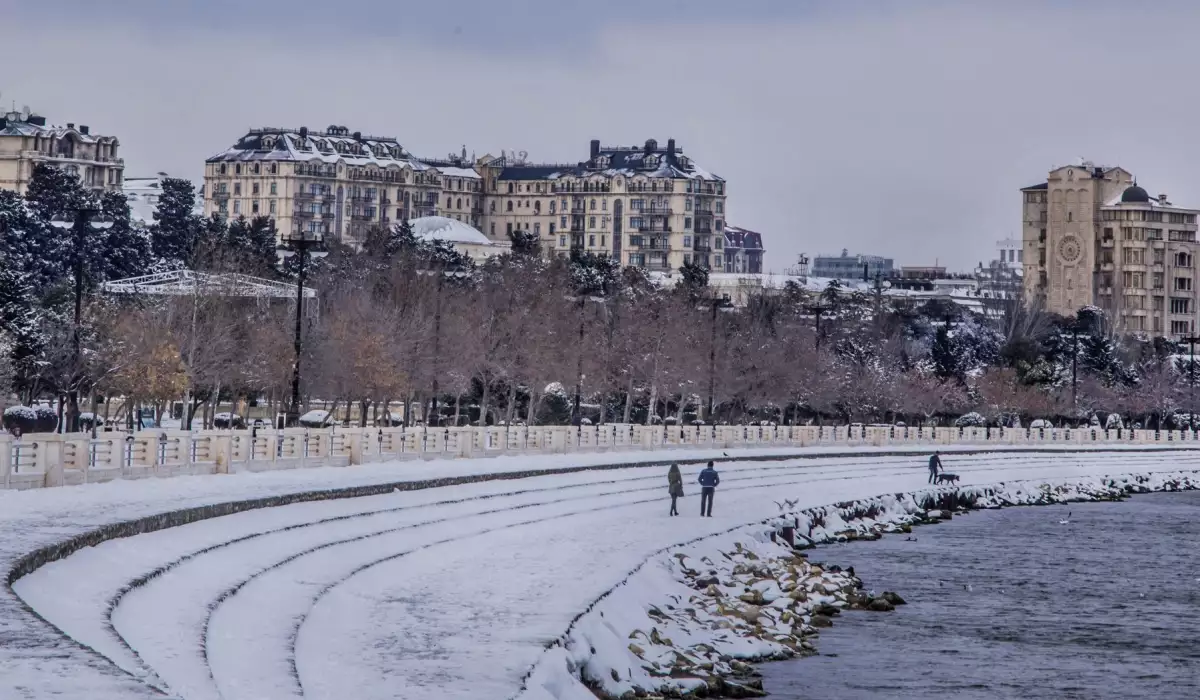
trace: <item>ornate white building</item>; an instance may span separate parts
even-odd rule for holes
[[[77,175],[85,187],[96,190],[121,190],[124,161],[118,157],[119,142],[116,137],[93,134],[88,126],[69,123],[64,126],[47,125],[47,118],[26,112],[11,111],[0,117],[0,188],[25,192],[36,164],[47,163]]]

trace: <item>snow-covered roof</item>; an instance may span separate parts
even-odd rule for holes
[[[436,166],[437,170],[447,177],[456,177],[472,179],[480,179],[480,175],[475,170],[468,168],[449,166]]]
[[[451,218],[439,216],[429,216],[413,219],[409,221],[415,235],[423,238],[447,241],[453,243],[460,243],[478,245],[495,245],[484,234],[468,224]]]

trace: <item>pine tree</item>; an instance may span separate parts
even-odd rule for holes
[[[514,256],[527,257],[536,257],[540,255],[540,239],[539,235],[523,229],[517,229],[509,233],[509,237],[511,241],[511,251]]]
[[[183,267],[191,262],[192,255],[206,229],[204,221],[195,214],[195,189],[190,181],[176,178],[165,178],[162,182],[162,191],[156,211],[156,222],[151,229],[151,247],[153,255],[160,260],[175,267]]]
[[[620,264],[610,256],[585,252],[573,251],[570,260],[570,272],[571,282],[577,294],[585,295],[604,296],[616,288],[620,278]]]
[[[930,351],[931,359],[934,365],[935,374],[943,380],[960,378],[959,361],[946,324],[937,328]]]
[[[276,236],[273,221],[268,217],[260,216],[248,221],[243,216],[230,223],[224,237],[224,246],[236,254],[254,274],[264,274],[275,269],[277,263]]]
[[[694,300],[705,296],[709,280],[709,274],[708,270],[693,262],[687,260],[679,269],[680,275],[679,288]]]
[[[0,331],[7,337],[13,374],[13,388],[26,397],[30,393],[39,372],[39,361],[45,352],[45,341],[39,322],[39,313],[30,287],[22,270],[12,264],[8,256],[0,250]]]
[[[128,201],[121,193],[107,192],[101,197],[100,206],[102,212],[113,219],[113,226],[108,230],[90,232],[88,237],[89,249],[87,260],[90,283],[95,284],[107,280],[120,279],[147,274],[152,263],[149,237],[144,230],[132,225]]]

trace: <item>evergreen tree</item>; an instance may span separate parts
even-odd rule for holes
[[[944,380],[960,378],[959,363],[958,357],[947,326],[942,324],[936,330],[930,351],[931,359],[934,365],[935,375]]]
[[[13,387],[26,399],[36,381],[46,344],[39,321],[39,313],[30,287],[22,270],[12,264],[8,256],[0,250],[0,331],[8,340],[11,363],[13,370]]]
[[[511,251],[514,256],[529,257],[538,257],[540,254],[540,239],[539,235],[523,229],[516,229],[508,234],[512,245]]]
[[[54,216],[62,214],[70,215],[78,208],[97,204],[91,196],[84,190],[78,177],[59,168],[42,163],[37,163],[34,168],[25,196],[27,202],[34,216],[48,223]]]
[[[620,264],[607,255],[602,255],[586,252],[572,251],[569,270],[572,285],[577,294],[585,295],[604,296],[616,287],[620,277]]]
[[[53,229],[35,218],[24,199],[11,190],[0,190],[0,250],[4,253],[9,267],[20,271],[31,286],[40,290],[53,283],[61,274],[63,267],[58,244],[50,233]]]
[[[414,252],[419,250],[421,243],[413,231],[408,221],[403,221],[390,227],[371,227],[367,232],[363,242],[363,252],[372,257],[381,260],[389,260],[403,251]]]
[[[254,274],[264,274],[275,269],[277,264],[275,225],[269,217],[259,216],[247,221],[245,217],[240,217],[229,225],[224,237],[224,245],[242,260]]]
[[[680,275],[679,288],[693,300],[701,299],[706,295],[709,278],[708,270],[694,262],[688,261],[679,268]]]
[[[195,214],[195,189],[190,181],[176,178],[165,178],[162,182],[162,192],[156,210],[156,222],[151,229],[151,249],[154,257],[173,267],[184,267],[192,261],[192,255],[206,230],[211,233],[212,225]]]
[[[843,286],[840,280],[836,279],[831,279],[824,290],[822,291],[820,296],[821,302],[830,307],[835,307],[842,302]]]
[[[106,192],[101,196],[100,205],[102,212],[113,219],[113,226],[105,231],[89,231],[87,240],[89,249],[87,259],[90,283],[95,284],[103,281],[138,276],[148,273],[152,262],[149,237],[143,229],[133,226],[127,199],[119,192]]]

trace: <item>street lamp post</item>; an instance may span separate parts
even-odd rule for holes
[[[456,278],[462,278],[467,276],[466,272],[460,270],[425,269],[416,271],[421,276],[436,275],[435,297],[434,332],[432,394],[432,404],[430,416],[426,421],[427,425],[440,425],[439,403],[440,344],[441,322],[441,307],[443,283],[447,277]],[[405,419],[406,425],[408,412],[406,407]]]
[[[319,249],[323,244],[323,236],[318,232],[312,232],[311,237],[302,231],[284,241],[285,245],[277,249],[278,254],[285,258],[298,254],[297,270],[296,309],[294,333],[294,359],[292,371],[291,401],[285,416],[285,425],[292,426],[298,424],[300,405],[300,391],[301,369],[303,306],[306,272],[306,264],[309,257],[316,259],[324,257],[328,253]]]
[[[113,219],[97,208],[85,206],[69,210],[74,216],[64,213],[56,214],[51,220],[51,225],[60,230],[71,230],[72,234],[74,286],[74,310],[72,340],[72,377],[71,388],[68,394],[68,419],[66,428],[70,433],[79,430],[79,389],[81,353],[81,327],[84,271],[84,234],[87,226],[98,231],[110,229],[114,223]]]
[[[715,360],[717,319],[719,311],[728,309],[731,305],[726,297],[712,297],[709,301],[709,308],[711,315],[708,382],[708,393],[706,417],[711,423],[713,419],[715,386]]]

